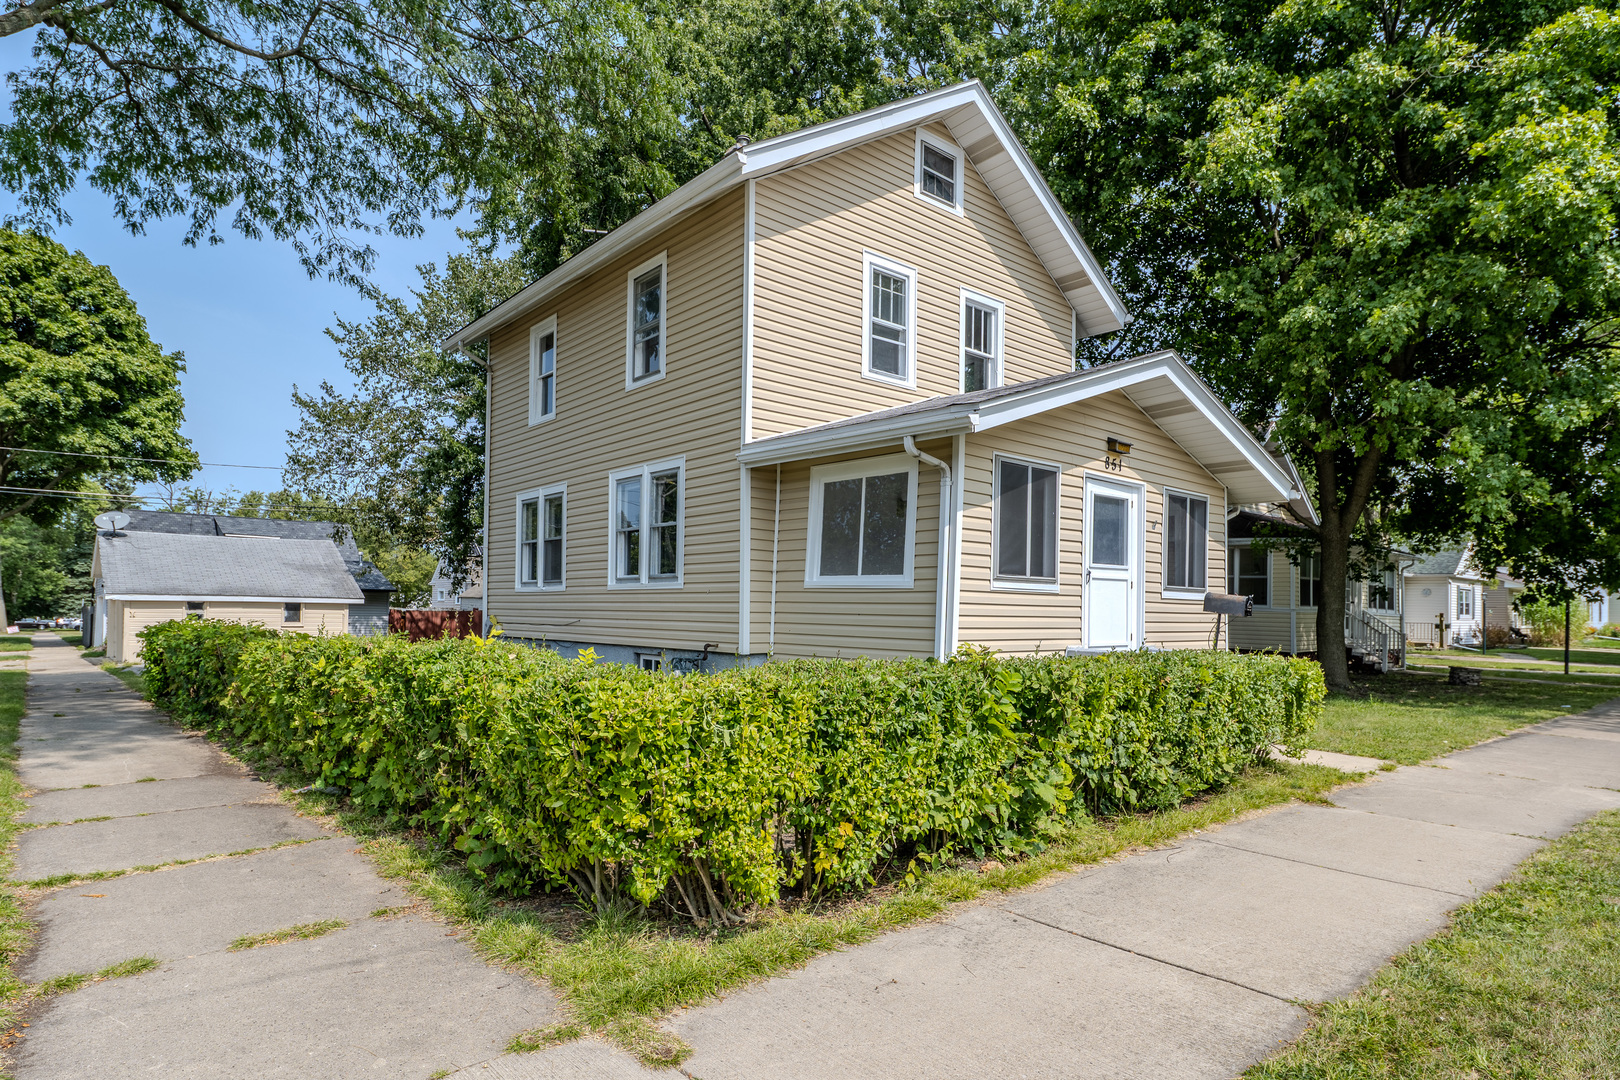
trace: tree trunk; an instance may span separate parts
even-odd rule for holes
[[[1317,614],[1317,636],[1318,656],[1328,688],[1345,692],[1351,689],[1348,658],[1344,646],[1344,622],[1346,614],[1346,584],[1349,566],[1349,529],[1341,527],[1325,512],[1319,534],[1319,551],[1321,567],[1321,595],[1318,599]]]

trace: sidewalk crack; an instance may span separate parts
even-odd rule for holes
[[[1344,874],[1433,892],[1466,900],[1474,899],[1470,895],[1361,872],[1347,870],[1301,859],[1297,859],[1200,837],[1196,841],[1224,848],[1326,870],[1331,872]]]

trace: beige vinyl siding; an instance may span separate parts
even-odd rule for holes
[[[1282,551],[1275,550],[1269,553],[1268,563],[1270,574],[1267,602],[1264,606],[1257,603],[1252,616],[1231,618],[1229,626],[1230,646],[1241,651],[1294,651],[1301,624],[1299,614],[1294,609],[1298,596],[1297,570]],[[1310,638],[1314,642],[1315,608],[1304,609],[1311,628]],[[1219,579],[1218,588],[1230,591],[1235,583],[1226,575]],[[1297,645],[1298,650],[1307,650],[1307,645]]]
[[[1010,653],[1052,652],[1082,643],[1083,531],[1084,477],[1144,482],[1146,623],[1142,637],[1145,645],[1169,648],[1208,648],[1215,619],[1202,611],[1202,601],[1161,597],[1165,486],[1209,499],[1208,582],[1217,589],[1225,574],[1224,489],[1120,392],[966,437],[966,467],[964,476],[959,640]],[[1061,466],[1058,592],[1009,591],[993,587],[993,460],[996,454]],[[1106,439],[1112,435],[1133,443],[1120,472],[1104,470]]]
[[[661,236],[575,285],[550,303],[491,336],[492,440],[487,609],[509,635],[655,648],[696,648],[718,642],[722,653],[737,649],[739,620],[739,555],[741,475],[734,456],[740,443],[744,195],[739,191],[694,214]],[[609,588],[609,472],[685,457],[683,587]],[[567,486],[566,587],[559,591],[521,591],[516,588],[516,497],[521,493],[564,482]],[[626,390],[627,274],[665,249],[667,253],[665,375],[657,381]],[[557,316],[556,417],[530,427],[528,393],[530,327]]]
[[[332,636],[348,633],[348,605],[303,603],[300,622],[285,623],[283,602],[207,601],[203,613],[206,618],[265,626],[278,630]],[[130,663],[139,658],[142,643],[138,633],[152,626],[186,617],[186,605],[184,601],[113,600],[108,602],[107,658],[116,663]]]
[[[914,195],[915,134],[907,131],[756,183],[752,436],[762,437],[930,397],[960,392],[960,288],[967,287],[1006,303],[1004,381],[1012,383],[1069,371],[1072,366],[1072,308],[969,161],[964,166],[964,215],[958,216]],[[866,249],[918,270],[916,346],[917,386],[914,390],[862,377],[863,254]]]
[[[896,446],[879,454],[844,456],[785,464],[781,467],[781,517],[776,552],[775,659],[821,656],[926,657],[934,654],[937,589],[939,470],[919,463],[915,521],[913,585],[909,588],[833,588],[805,586],[811,468],[820,465],[894,453]],[[752,632],[755,651],[768,651],[771,638],[770,612],[772,549],[777,474],[775,466],[754,470],[752,607],[755,615]],[[952,450],[949,441],[920,443],[920,449],[948,461]]]

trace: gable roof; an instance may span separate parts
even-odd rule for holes
[[[725,155],[720,161],[442,342],[444,348],[453,349],[482,338],[501,325],[546,302],[557,293],[685,216],[746,182],[809,163],[861,144],[937,121],[946,126],[1070,302],[1087,337],[1122,328],[1131,318],[1096,260],[980,81],[972,80],[744,146]]]
[[[289,540],[160,532],[131,532],[97,537],[93,575],[102,581],[105,599],[235,600],[363,603],[363,594],[331,540]]]
[[[123,531],[195,535],[276,537],[284,539],[323,540],[335,544],[347,568],[362,590],[374,591],[393,590],[393,583],[361,554],[350,532],[340,544],[333,538],[340,526],[330,521],[304,521],[152,510],[129,510],[130,521]]]
[[[1468,547],[1446,549],[1421,557],[1406,572],[1413,576],[1475,576],[1472,567],[1466,565]]]
[[[750,442],[737,455],[739,462],[752,467],[895,446],[906,436],[930,438],[983,431],[1117,390],[1122,392],[1193,458],[1227,487],[1230,501],[1249,503],[1284,501],[1301,497],[1290,469],[1284,467],[1175,353],[1165,351],[994,389],[934,398]]]

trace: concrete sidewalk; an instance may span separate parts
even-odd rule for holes
[[[1181,844],[1048,879],[1048,884],[884,937],[673,1017],[670,1025],[695,1048],[681,1072],[703,1080],[1229,1078],[1301,1033],[1308,1017],[1299,1004],[1349,994],[1395,954],[1443,926],[1449,911],[1499,882],[1539,846],[1620,799],[1620,702],[1340,790],[1333,806],[1295,805],[1185,839]],[[295,814],[206,743],[167,725],[117,681],[41,635],[31,660],[30,709],[21,740],[23,778],[40,787],[24,820],[64,823],[23,833],[14,877],[26,880],[259,848],[263,851],[55,890],[36,905],[43,932],[23,974],[34,980],[150,954],[164,963],[147,975],[92,984],[48,1003],[16,1050],[19,1077],[428,1077],[448,1068],[461,1080],[645,1080],[655,1077],[622,1053],[590,1040],[534,1054],[504,1054],[507,1038],[556,1016],[552,996],[526,979],[485,965],[439,924],[417,915],[373,920],[368,912],[409,902],[345,843]],[[328,936],[231,954],[225,947],[235,937],[326,918],[351,924]],[[1347,758],[1331,763],[1356,771],[1379,763]]]

